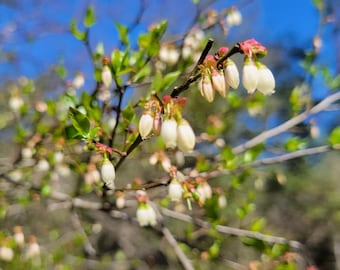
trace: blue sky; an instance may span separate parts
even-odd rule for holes
[[[129,25],[133,22],[142,2],[133,0],[121,1],[117,0],[111,1],[107,0],[87,1],[39,1],[27,0],[25,1],[18,1],[18,5],[14,7],[4,4],[0,4],[0,77],[3,83],[6,79],[13,79],[23,75],[30,78],[34,78],[50,69],[51,66],[61,61],[68,69],[68,78],[71,80],[76,71],[82,71],[86,74],[92,73],[92,66],[88,59],[84,46],[68,32],[69,24],[72,18],[76,18],[80,24],[87,4],[94,4],[98,21],[91,31],[91,44],[94,48],[98,42],[103,42],[107,54],[117,46],[117,33],[113,22],[118,21],[123,24]],[[311,0],[254,0],[224,1],[220,0],[210,6],[219,9],[235,5],[239,6],[244,22],[241,26],[233,28],[226,40],[227,45],[246,39],[254,37],[265,45],[282,43],[289,48],[299,48],[306,49],[311,48],[311,40],[318,29],[319,15]],[[136,37],[138,33],[145,31],[150,24],[166,18],[169,22],[167,37],[180,34],[184,32],[195,16],[195,6],[191,0],[145,0],[146,6],[141,21],[141,25],[130,34]],[[325,26],[323,33],[324,43],[318,62],[335,68],[335,51],[331,24]],[[296,72],[302,72],[298,62],[291,62],[291,68]],[[3,52],[13,53],[15,61],[5,59]],[[317,94],[324,95],[321,90]]]

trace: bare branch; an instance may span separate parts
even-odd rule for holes
[[[263,165],[269,165],[278,163],[282,163],[282,162],[300,157],[318,154],[330,151],[331,150],[336,149],[328,145],[325,145],[321,146],[310,148],[299,150],[294,152],[288,153],[273,157],[256,160],[256,161],[242,165],[240,168],[244,168],[257,167]]]
[[[300,250],[304,250],[304,245],[297,241],[291,240],[286,239],[286,238],[268,235],[257,232],[226,226],[218,225],[214,227],[218,232],[225,234],[241,237],[248,237],[256,239],[272,244],[286,244],[295,249]],[[209,228],[213,227],[210,223],[200,219],[195,219],[188,215],[164,208],[160,208],[163,215],[170,217],[189,223],[193,223],[203,228]]]
[[[316,114],[324,110],[334,102],[340,100],[340,92],[337,92],[327,97],[319,103],[310,109],[290,119],[278,126],[272,129],[263,132],[251,139],[245,143],[240,145],[233,148],[233,153],[237,154],[241,153],[263,142],[268,139],[288,130],[289,129],[302,122],[306,119],[311,115]]]
[[[189,270],[194,270],[194,268],[191,262],[184,253],[178,245],[177,241],[167,227],[163,227],[162,229],[162,233],[174,250],[184,269]]]

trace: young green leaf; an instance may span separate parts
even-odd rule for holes
[[[166,89],[174,83],[178,78],[181,72],[177,71],[173,71],[175,72],[171,72],[164,76],[162,84],[162,90],[165,89]]]
[[[84,20],[84,26],[88,28],[89,28],[94,25],[96,21],[95,17],[94,8],[93,6],[89,6],[87,10],[86,11],[85,17]]]
[[[118,22],[116,22],[115,25],[118,31],[119,36],[119,40],[125,45],[128,45],[129,43],[128,31],[128,27],[123,25]]]
[[[90,129],[90,124],[89,120],[87,116],[76,109],[72,107],[70,107],[69,110],[69,116],[71,120],[73,126],[78,132],[81,136],[85,138],[88,134]]]
[[[332,146],[337,145],[335,144],[340,144],[340,126],[337,127],[333,130],[329,136],[329,138],[328,139]]]
[[[70,30],[74,37],[80,40],[84,41],[86,37],[86,33],[79,30],[76,24],[76,22],[74,18],[71,21],[70,26]]]

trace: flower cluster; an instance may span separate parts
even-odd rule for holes
[[[221,47],[215,56],[211,55],[208,55],[200,67],[202,76],[199,85],[200,91],[203,97],[209,102],[213,102],[215,96],[215,92],[218,92],[224,98],[227,94],[230,87],[236,90],[239,86],[240,80],[240,74],[234,61],[228,57],[221,64],[219,60],[227,54],[229,50],[225,47]],[[238,44],[240,52],[245,53],[244,63],[242,71],[242,84],[249,94],[254,93],[256,89],[265,95],[269,95],[274,94],[275,80],[273,75],[269,68],[258,60],[265,56],[267,52],[265,47],[254,39],[250,39]]]
[[[21,251],[22,257],[26,260],[30,259],[39,258],[40,254],[40,247],[35,236],[33,235],[29,235],[26,242],[25,237],[23,230],[21,226],[15,226],[13,229],[14,233],[13,235],[5,238],[1,238],[0,245],[0,261],[4,261],[9,262],[13,260],[17,249]]]
[[[166,95],[163,99],[163,104],[160,104],[159,100],[153,99],[145,105],[145,110],[140,119],[138,128],[142,139],[146,139],[152,134],[161,136],[167,148],[173,149],[177,147],[183,152],[187,153],[193,150],[195,145],[195,135],[188,121],[182,117],[181,111],[186,102],[186,98],[172,98]]]

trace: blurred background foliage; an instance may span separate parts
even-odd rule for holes
[[[162,97],[184,81],[209,38],[215,39],[211,54],[221,46],[232,47],[235,43],[254,37],[267,47],[268,53],[264,61],[276,77],[276,94],[265,98],[260,92],[248,96],[243,89],[231,90],[225,99],[219,97],[211,104],[202,98],[195,82],[183,95],[189,99],[183,113],[199,137],[195,154],[182,156],[174,151],[166,154],[184,171],[213,172],[223,168],[228,172],[208,178],[215,195],[202,206],[195,204],[190,212],[185,205],[175,205],[166,197],[165,174],[161,166],[150,166],[149,157],[163,145],[157,137],[144,143],[125,160],[117,172],[117,186],[122,188],[141,182],[147,184],[158,180],[162,185],[147,190],[150,198],[162,207],[177,210],[189,217],[205,220],[214,225],[224,225],[300,241],[305,247],[302,252],[281,243],[272,243],[249,237],[237,237],[219,232],[214,227],[208,228],[194,220],[187,221],[172,217],[173,212],[163,212],[164,222],[176,238],[181,248],[197,269],[305,269],[314,263],[321,269],[338,269],[340,261],[340,213],[339,152],[333,151],[266,165],[250,166],[256,160],[324,145],[339,145],[339,102],[261,144],[237,154],[232,154],[232,148],[246,142],[263,131],[275,127],[318,103],[328,96],[338,92],[340,84],[338,58],[340,14],[338,1],[278,1],[276,10],[285,7],[280,16],[286,27],[268,23],[272,7],[269,1],[191,1],[112,1],[64,1],[52,3],[48,1],[2,1],[1,8],[0,58],[3,64],[1,68],[0,115],[0,159],[1,163],[0,200],[0,244],[12,247],[15,253],[13,261],[0,261],[1,269],[182,269],[176,253],[165,240],[159,227],[154,229],[138,227],[134,219],[136,204],[133,193],[126,192],[126,207],[122,210],[96,209],[70,202],[69,198],[78,198],[101,204],[101,184],[85,182],[85,175],[91,170],[87,164],[98,165],[98,156],[86,150],[80,140],[68,138],[70,123],[68,108],[72,106],[85,110],[92,126],[100,126],[104,141],[108,141],[117,112],[117,107],[122,109],[114,143],[124,152],[136,136],[136,128],[146,96],[154,89]],[[190,57],[168,64],[160,59],[160,47],[170,45],[180,50],[184,46],[183,39],[193,29],[203,29],[204,36],[191,51]],[[115,86],[109,98],[93,102],[94,92],[99,93],[102,56],[109,56],[115,71]],[[41,250],[41,256],[26,259],[24,250],[12,241],[13,227],[20,225],[26,235],[35,235]],[[225,23],[227,12],[234,4],[241,11],[243,23],[228,28]],[[84,74],[85,82],[81,89],[73,89],[78,72]],[[16,111],[10,101],[17,95],[23,102]],[[33,157],[23,160],[23,149],[28,147]],[[237,55],[233,58],[241,70],[243,56]],[[226,208],[219,204],[220,195],[226,196]],[[118,197],[112,195],[108,200],[114,205]],[[59,163],[57,154],[63,152],[63,160]],[[289,22],[297,31],[288,31]],[[40,160],[48,160],[47,168]]]

